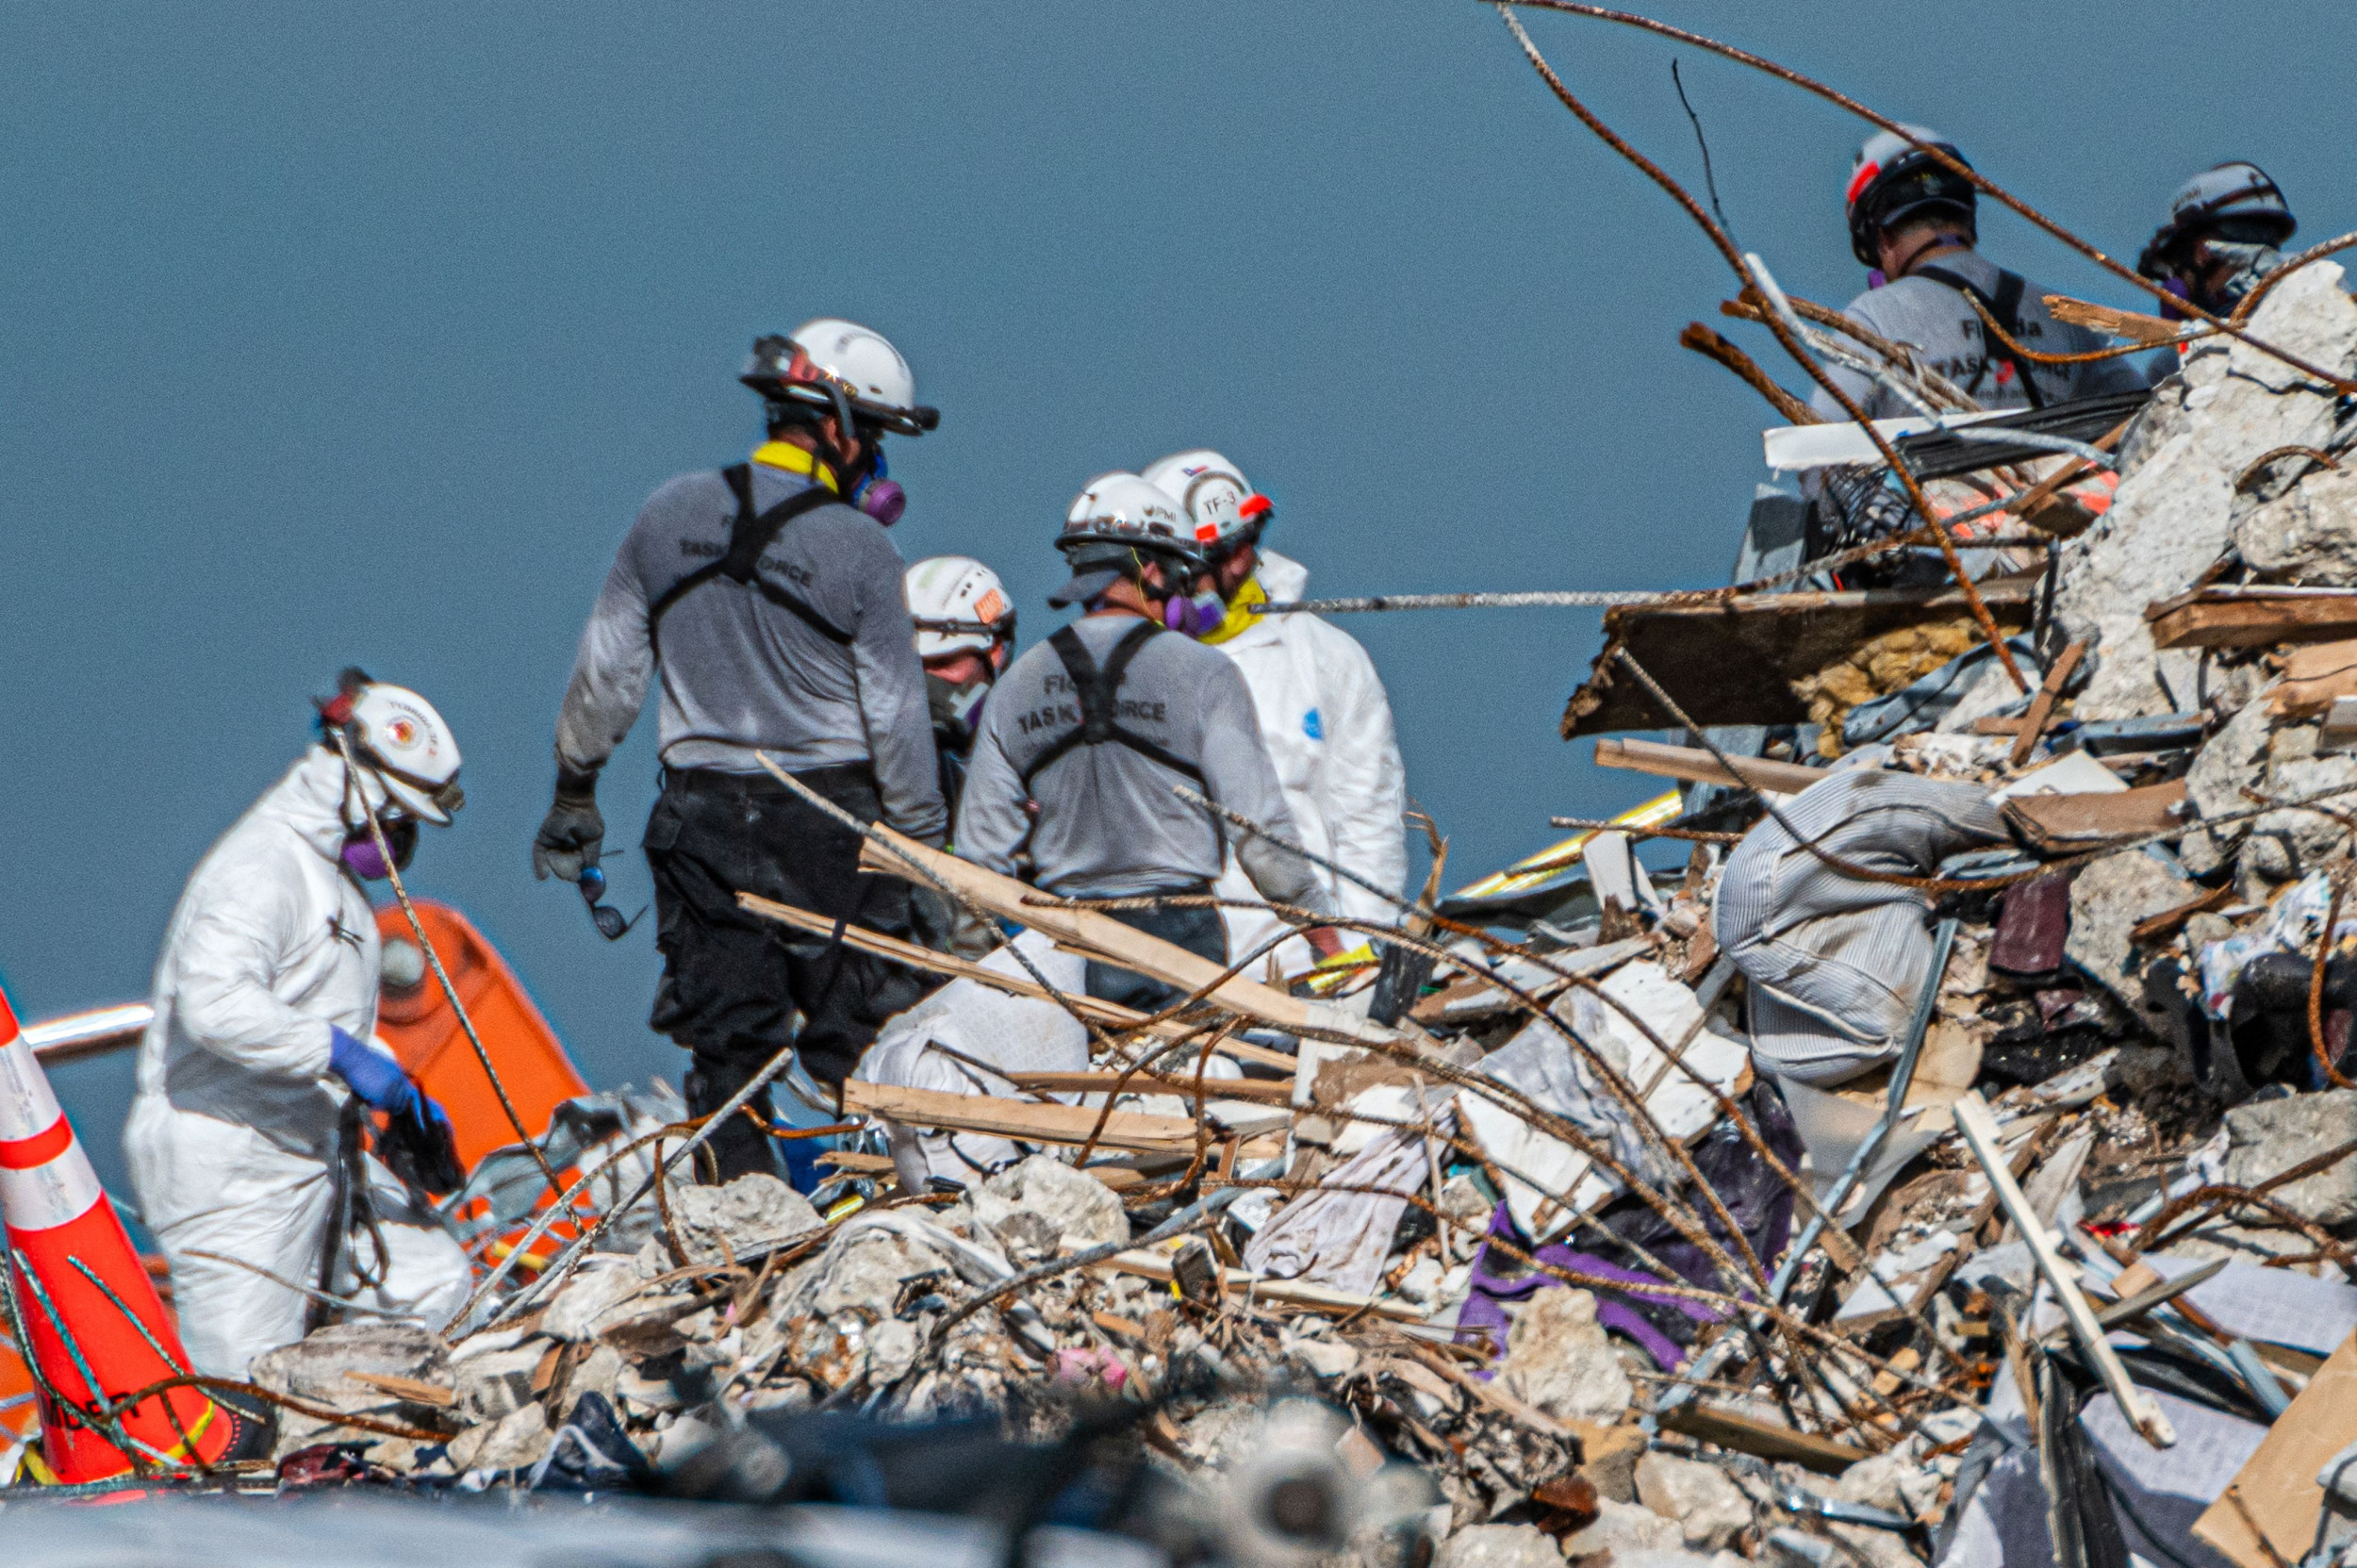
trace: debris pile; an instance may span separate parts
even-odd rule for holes
[[[2253,292],[2234,331],[2185,336],[2178,371],[2151,393],[1992,417],[1906,354],[1774,289],[1762,269],[1727,311],[1867,363],[1934,420],[1904,437],[1800,421],[1770,437],[1805,490],[1762,493],[1731,590],[1619,598],[1562,734],[1676,787],[1443,900],[1445,848],[1395,922],[1340,921],[1364,944],[1283,987],[1258,982],[1263,951],[1220,966],[1124,924],[1124,900],[1066,901],[870,825],[861,861],[1015,937],[971,960],[741,894],[749,912],[939,976],[818,1111],[834,1140],[808,1194],[768,1175],[695,1185],[697,1147],[745,1101],[694,1122],[664,1093],[579,1102],[542,1147],[495,1155],[448,1204],[488,1271],[449,1331],[353,1318],[262,1357],[252,1382],[278,1410],[276,1482],[809,1499],[808,1433],[978,1421],[1007,1437],[1069,1445],[1119,1430],[1206,1495],[1288,1455],[1311,1455],[1349,1507],[1243,1508],[1232,1528],[1275,1532],[1252,1551],[1486,1568],[1647,1562],[2327,1563],[2357,1544],[2357,309],[2338,266],[2314,258]],[[1151,1015],[1085,995],[1092,963],[1147,976],[1180,998]]]
[[[610,1097],[560,1118],[547,1147],[573,1190],[560,1204],[520,1149],[492,1159],[450,1203],[495,1269],[450,1332],[355,1317],[261,1359],[253,1382],[279,1410],[277,1473],[430,1487],[788,1496],[793,1467],[762,1461],[797,1421],[986,1422],[1047,1442],[1120,1411],[1161,1469],[1214,1486],[1263,1451],[1290,1395],[1331,1411],[1312,1445],[1360,1502],[1323,1550],[1472,1565],[1694,1561],[2297,1561],[2357,1537],[2357,1487],[2337,1476],[2357,1445],[2357,900],[2346,900],[2357,766],[2356,515],[2338,459],[2357,439],[2349,404],[2249,345],[2206,340],[2117,436],[2118,491],[2072,535],[1989,551],[1977,589],[2017,652],[2022,687],[1989,652],[1956,586],[1852,589],[1831,580],[1618,607],[1566,734],[1689,724],[1684,746],[1607,739],[1599,759],[1687,784],[1444,900],[1439,867],[1401,921],[1284,991],[1178,949],[1116,920],[871,828],[865,862],[1026,931],[979,962],[848,929],[843,938],[949,978],[889,1028],[827,1113],[842,1130],[808,1196],[769,1176],[692,1184],[700,1127],[663,1094]],[[2357,305],[2326,263],[2290,274],[2253,313],[2252,334],[2327,366],[2357,365]],[[1080,994],[1090,958],[1168,982],[1184,999],[1149,1017]],[[1772,552],[1779,496],[1755,509],[1749,562]],[[2019,499],[2067,463],[2056,456],[1991,484]],[[816,916],[746,897],[754,913],[808,929]],[[1670,870],[1639,859],[1648,840],[1689,850]]]

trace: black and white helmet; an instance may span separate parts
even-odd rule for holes
[[[2239,160],[2220,164],[2193,176],[2171,198],[2168,220],[2158,228],[2138,257],[2138,273],[2156,279],[2171,275],[2195,239],[2215,236],[2241,243],[2279,247],[2297,231],[2297,222],[2276,183],[2254,163]]]
[[[1901,135],[1884,130],[1866,140],[1854,158],[1844,200],[1854,256],[1869,268],[1878,265],[1877,239],[1885,230],[1937,208],[1948,208],[1970,223],[1976,211],[1976,190],[1972,183]],[[1928,143],[1969,169],[1970,165],[1955,145],[1937,132],[1918,124],[1902,127],[1919,142]]]

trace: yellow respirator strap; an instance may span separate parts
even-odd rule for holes
[[[1197,638],[1203,643],[1217,644],[1230,639],[1264,618],[1252,613],[1254,606],[1267,602],[1269,598],[1256,574],[1246,580],[1228,605],[1225,617],[1217,627]]]

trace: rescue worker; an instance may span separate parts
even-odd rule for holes
[[[2166,286],[2172,293],[2217,316],[2230,316],[2257,283],[2283,264],[2280,248],[2297,230],[2297,222],[2279,188],[2266,173],[2249,161],[2231,161],[2195,174],[2171,198],[2168,220],[2157,229],[2138,257],[2137,272]],[[2170,345],[2147,360],[2147,374],[2154,384],[2179,369],[2179,351]],[[2165,304],[2160,312],[2166,319],[2182,320],[2184,314]]]
[[[1879,132],[1862,144],[1854,164],[1845,200],[1853,254],[1871,270],[1869,289],[1849,303],[1844,314],[1885,338],[1915,346],[1925,363],[1988,409],[2040,407],[2076,399],[2140,389],[2144,376],[2121,358],[2061,365],[2035,364],[1987,335],[1968,295],[1978,301],[2019,344],[2039,354],[2085,353],[2110,346],[2088,329],[2056,322],[2042,302],[2046,289],[1989,262],[1977,253],[1976,190],[1968,180],[1895,133]],[[1894,392],[1858,371],[1829,363],[1829,374],[1871,419],[1899,417],[1918,412]],[[1934,131],[1910,125],[1911,135],[1964,163],[1954,145]],[[1821,388],[1812,402],[1829,421],[1850,418]]]
[[[954,823],[966,770],[989,691],[1013,656],[1017,615],[998,574],[973,557],[952,555],[926,558],[908,568],[905,593],[915,630],[915,648],[924,669],[941,789],[949,820]]]
[[[651,495],[623,542],[585,629],[556,725],[556,796],[533,847],[536,873],[576,880],[600,858],[604,827],[594,798],[598,771],[630,730],[658,673],[663,787],[643,838],[654,882],[658,947],[666,961],[650,1024],[693,1054],[684,1095],[693,1114],[715,1112],[791,1041],[811,1078],[831,1088],[846,1079],[883,1020],[919,999],[925,983],[910,970],[745,914],[735,900],[742,890],[900,937],[913,932],[906,883],[857,871],[859,837],[768,776],[756,754],[766,752],[810,789],[855,816],[937,846],[946,833],[923,678],[902,587],[902,563],[885,532],[902,499],[883,474],[882,437],[933,429],[938,412],[917,404],[909,365],[882,335],[846,321],[823,319],[755,341],[742,382],[764,398],[768,437],[743,464],[675,477]],[[775,1170],[766,1086],[712,1139],[712,1180]]]
[[[379,999],[381,946],[365,881],[388,875],[368,817],[374,811],[399,866],[406,864],[421,822],[446,826],[462,801],[459,751],[441,716],[418,693],[347,670],[337,698],[321,705],[321,739],[219,839],[195,868],[172,916],[153,978],[153,1018],[145,1033],[123,1143],[142,1217],[171,1263],[181,1336],[196,1373],[243,1379],[255,1354],[304,1337],[314,1287],[440,1329],[465,1301],[471,1269],[457,1243],[375,1156],[361,1157],[353,1141],[361,1106],[447,1136],[447,1119],[371,1038]]]
[[[1255,491],[1235,465],[1216,452],[1198,449],[1163,457],[1141,474],[1180,502],[1225,612],[1218,625],[1198,638],[1227,653],[1242,672],[1301,845],[1397,897],[1407,878],[1404,769],[1385,689],[1367,652],[1353,637],[1327,621],[1308,614],[1258,615],[1255,605],[1304,597],[1308,569],[1261,544],[1275,510],[1269,497]],[[1357,919],[1395,924],[1398,907],[1346,879],[1314,868],[1332,910]],[[1230,950],[1239,955],[1253,950],[1283,924],[1268,910],[1224,909]],[[1268,954],[1270,979],[1299,973],[1313,960],[1306,947],[1295,941]],[[1252,900],[1252,884],[1231,852],[1216,886],[1222,899]]]
[[[1027,841],[1039,887],[1064,898],[1196,897],[1211,892],[1230,844],[1261,898],[1327,915],[1332,908],[1310,865],[1280,845],[1239,833],[1173,792],[1183,784],[1292,842],[1298,842],[1284,794],[1264,749],[1249,694],[1235,662],[1182,635],[1215,627],[1224,609],[1208,591],[1191,595],[1188,586],[1204,569],[1177,501],[1135,474],[1115,471],[1094,480],[1074,502],[1058,542],[1073,575],[1048,603],[1082,606],[1082,616],[1014,661],[985,710],[955,834],[960,856],[1009,876]],[[1124,922],[1224,966],[1230,960],[1225,927],[1215,907],[1164,906],[1108,912]],[[1158,981],[1092,961],[1084,978],[1089,995],[1151,1012],[1178,995]],[[1322,926],[1308,934],[1320,954],[1339,951],[1337,934]]]

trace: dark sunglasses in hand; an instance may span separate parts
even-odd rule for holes
[[[584,869],[578,879],[578,886],[600,934],[608,941],[618,940],[630,931],[646,913],[645,908],[626,920],[618,909],[602,902],[606,891],[606,879],[602,869],[593,866]]]

